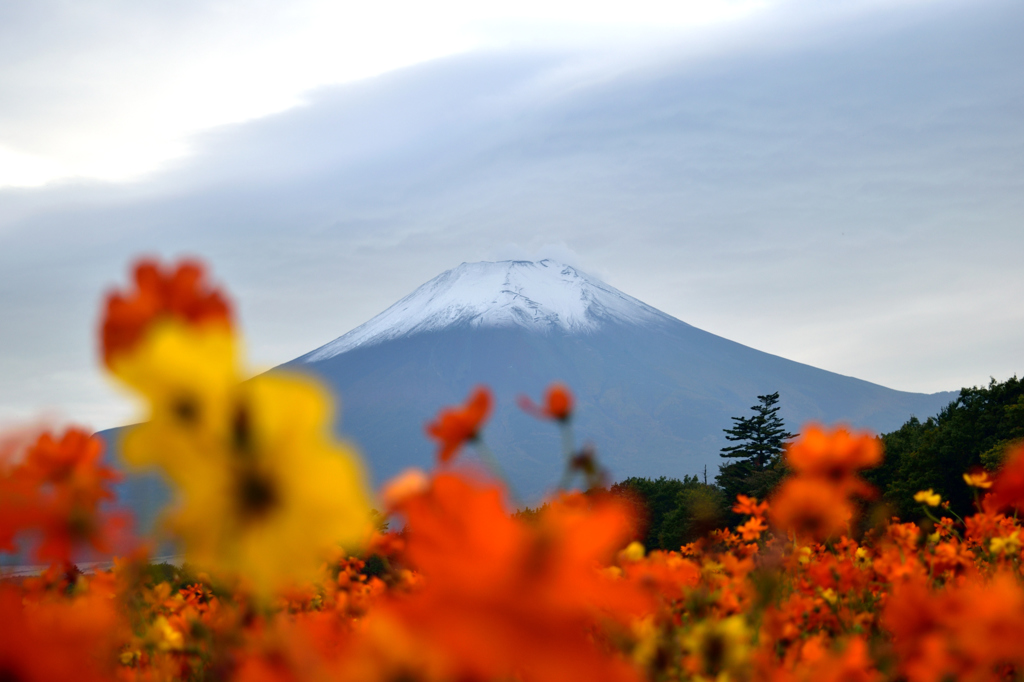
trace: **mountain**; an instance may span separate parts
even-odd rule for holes
[[[443,406],[461,403],[476,384],[487,384],[495,393],[496,407],[483,435],[523,497],[532,500],[557,481],[562,467],[558,430],[519,411],[514,399],[523,393],[538,399],[550,381],[561,380],[573,389],[578,404],[573,423],[578,439],[595,443],[600,459],[615,477],[702,474],[706,465],[709,479],[716,473],[730,417],[748,414],[758,395],[780,391],[782,416],[792,431],[809,421],[846,424],[879,432],[896,429],[912,415],[930,417],[955,398],[956,392],[921,394],[902,392],[758,351],[688,325],[572,267],[546,260],[467,263],[441,274],[366,323],[277,369],[310,373],[327,382],[341,401],[338,432],[359,445],[378,484],[408,466],[432,467],[434,447],[422,430]]]

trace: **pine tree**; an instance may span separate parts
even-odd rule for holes
[[[757,396],[759,403],[750,408],[755,414],[751,417],[731,417],[735,423],[732,428],[724,429],[727,440],[737,443],[721,449],[720,457],[739,460],[723,465],[715,481],[728,493],[730,500],[740,493],[763,497],[781,477],[780,456],[785,442],[796,436],[786,430],[784,422],[778,415],[779,392]]]

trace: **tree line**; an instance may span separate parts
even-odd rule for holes
[[[881,514],[910,519],[922,516],[919,503],[913,502],[914,493],[930,488],[951,503],[947,512],[965,516],[973,512],[974,496],[961,475],[975,469],[998,470],[1007,446],[1024,438],[1024,383],[1015,376],[1001,383],[992,379],[987,387],[966,388],[938,415],[921,420],[914,416],[896,431],[880,435],[886,453],[882,465],[864,474],[880,494],[872,503]],[[778,392],[759,396],[750,416],[732,417],[733,425],[723,430],[731,443],[720,451],[724,462],[711,485],[695,476],[684,476],[683,480],[660,477],[656,479],[633,477],[613,484],[610,491],[632,502],[646,522],[642,541],[648,549],[676,549],[713,529],[727,527],[737,520],[730,510],[738,493],[766,500],[788,473],[783,455],[785,444],[794,437],[778,414],[780,397]]]

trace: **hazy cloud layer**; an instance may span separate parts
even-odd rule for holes
[[[128,414],[93,369],[95,316],[105,287],[125,279],[127,265],[137,253],[202,254],[239,300],[252,357],[266,365],[286,361],[353,328],[444,269],[473,259],[561,253],[631,295],[706,330],[772,353],[904,390],[944,391],[1022,372],[1024,212],[1024,49],[1018,39],[1024,8],[1013,2],[948,3],[882,10],[843,22],[821,19],[828,32],[776,25],[720,51],[665,45],[643,53],[545,49],[475,52],[312,93],[305,106],[253,122],[209,131],[191,141],[199,153],[145,183],[0,191],[0,415],[0,420],[22,418],[51,406],[104,427]]]

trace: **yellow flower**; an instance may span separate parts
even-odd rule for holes
[[[990,541],[990,551],[994,554],[1002,554],[1004,553],[1011,554],[1019,552],[1021,548],[1021,542],[1019,538],[1019,531],[1014,531],[1009,537],[993,537]]]
[[[148,399],[152,410],[149,421],[129,431],[122,446],[127,462],[161,467],[178,489],[178,504],[167,521],[183,543],[187,561],[209,571],[245,575],[258,593],[266,597],[282,585],[313,578],[324,555],[339,543],[351,549],[361,544],[372,529],[371,506],[361,466],[353,450],[333,441],[327,426],[332,407],[326,393],[311,380],[277,373],[262,375],[241,383],[236,363],[234,340],[224,328],[193,328],[171,322],[156,327],[131,353],[116,358],[114,372]]]
[[[914,501],[934,507],[939,505],[941,501],[941,496],[933,492],[932,488],[927,490],[920,491],[914,495]]]
[[[821,591],[821,597],[827,602],[832,605],[836,604],[838,597],[837,593],[832,588],[828,588]]]
[[[650,666],[657,656],[661,643],[661,632],[652,613],[638,619],[630,625],[636,641],[632,654],[633,661],[639,666],[643,668]]]
[[[238,410],[243,414],[219,467],[207,467],[209,476],[191,478],[183,487],[185,503],[171,521],[184,541],[188,559],[202,567],[246,574],[263,594],[286,581],[311,579],[327,550],[340,543],[350,550],[362,544],[372,530],[371,506],[359,461],[349,448],[331,441],[326,428],[329,405],[326,395],[308,379],[264,374],[240,387]]]
[[[743,678],[744,668],[748,665],[750,653],[750,632],[742,615],[735,615],[718,621],[708,619],[700,622],[682,638],[683,647],[687,654],[684,663],[688,672],[699,679],[712,680],[725,680]]]
[[[963,473],[963,478],[968,486],[984,489],[992,488],[993,483],[990,479],[987,472],[981,471],[982,472],[971,474]]]
[[[172,626],[165,616],[158,616],[152,625],[152,635],[155,640],[158,649],[162,651],[180,651],[184,645],[184,639],[182,633]]]
[[[643,559],[646,552],[644,545],[637,541],[633,541],[624,549],[620,553],[620,558],[623,560],[635,562]]]
[[[222,457],[223,445],[232,437],[234,396],[242,380],[237,359],[237,343],[230,331],[221,327],[190,327],[172,319],[154,326],[131,351],[115,356],[112,362],[113,374],[146,399],[149,409],[146,422],[126,433],[123,451],[127,464],[137,466],[158,466],[179,487],[190,479],[202,475],[212,460]]]

